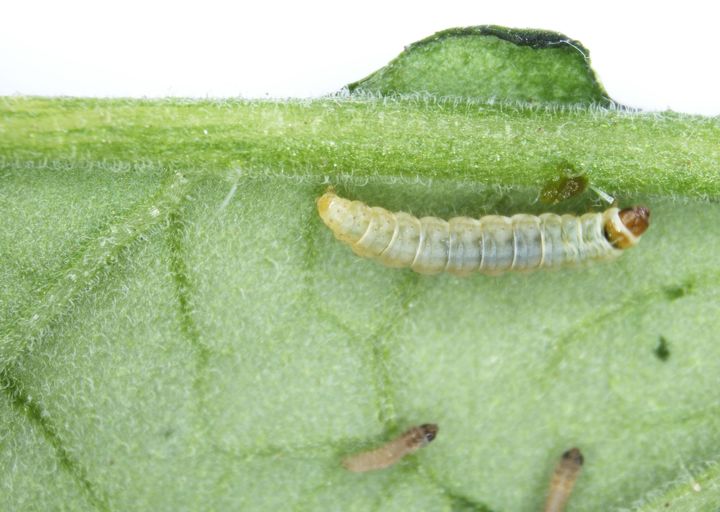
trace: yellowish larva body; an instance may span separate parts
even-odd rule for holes
[[[343,460],[343,466],[351,472],[362,472],[383,469],[393,465],[406,456],[431,442],[437,434],[438,430],[437,424],[424,424],[410,429],[397,438],[376,449],[356,454]]]
[[[576,448],[572,448],[564,453],[557,465],[551,480],[544,510],[546,512],[563,512],[582,467],[584,461],[580,450]]]
[[[634,245],[639,237],[630,232],[619,217],[619,208],[611,208],[602,213],[590,213],[580,216],[548,214],[537,216],[521,214],[510,217],[491,215],[479,218],[455,217],[447,221],[433,217],[417,218],[404,212],[394,212],[339,197],[331,190],[318,199],[318,210],[322,219],[338,239],[348,244],[357,255],[376,260],[388,267],[407,268],[422,274],[433,274],[444,272],[462,276],[475,272],[487,274],[498,274],[508,271],[529,271],[538,269],[574,265],[590,260],[612,259],[622,253],[621,249]],[[622,239],[622,246],[608,237],[608,229]]]

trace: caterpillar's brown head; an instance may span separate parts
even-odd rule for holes
[[[422,432],[425,442],[428,443],[434,440],[437,434],[439,429],[436,424],[424,424],[419,427]]]
[[[620,210],[613,208],[607,211],[604,226],[605,235],[608,241],[615,247],[619,249],[626,249],[633,246],[638,243],[640,236],[646,231],[649,226],[649,221],[650,213],[649,209],[643,206],[636,206]]]
[[[562,458],[562,462],[573,465],[578,467],[583,465],[584,461],[583,455],[578,448],[572,448],[563,453]]]
[[[648,208],[641,206],[637,206],[635,207],[627,208],[620,210],[618,214],[623,224],[635,237],[639,237],[645,232],[649,225],[649,220],[650,212]]]

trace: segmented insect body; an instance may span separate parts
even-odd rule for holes
[[[536,216],[521,214],[510,217],[491,215],[479,218],[455,217],[447,221],[433,217],[417,218],[405,212],[391,212],[379,207],[370,207],[359,201],[353,201],[339,197],[332,191],[328,191],[317,200],[319,215],[337,238],[347,244],[360,256],[376,260],[389,267],[402,268],[408,267],[418,273],[433,274],[445,271],[460,276],[476,272],[498,274],[507,271],[524,271],[578,264],[588,260],[610,259],[619,255],[623,250],[636,244],[648,225],[649,209],[642,207],[621,209],[611,208],[602,213],[589,213],[581,216],[546,214]]]
[[[580,450],[576,448],[572,448],[563,454],[555,469],[550,485],[545,507],[545,512],[562,512],[570,496],[578,476],[581,470],[584,460]]]
[[[438,431],[438,426],[434,424],[424,424],[410,429],[397,438],[376,449],[356,454],[347,458],[343,462],[343,466],[347,469],[354,472],[362,472],[386,468],[398,462],[401,458],[414,452],[434,440]]]

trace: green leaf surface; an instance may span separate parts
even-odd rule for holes
[[[589,64],[589,52],[580,42],[554,32],[526,29],[522,30],[493,26],[478,26],[445,30],[410,45],[395,59],[386,66],[363,79],[348,85],[350,93],[401,94],[424,93],[440,96],[450,96],[491,100],[565,104],[593,104],[610,105],[611,101]]]
[[[582,448],[586,462],[568,510],[715,510],[720,484],[719,344],[720,254],[720,120],[669,113],[649,114],[613,110],[396,96],[287,101],[150,101],[7,98],[0,100],[0,409],[5,430],[0,440],[0,510],[538,510],[559,453],[572,446]],[[439,216],[585,211],[602,207],[590,192],[550,206],[537,200],[542,192],[569,165],[624,204],[644,203],[652,209],[651,226],[639,246],[613,262],[560,271],[487,277],[420,276],[359,259],[333,238],[316,214],[314,201],[331,182],[344,195],[389,208]],[[339,465],[345,455],[383,443],[411,425],[438,422],[441,430],[435,442],[388,470],[352,475]]]

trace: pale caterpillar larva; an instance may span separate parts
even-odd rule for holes
[[[339,240],[349,245],[357,255],[376,260],[389,267],[410,269],[421,274],[435,274],[444,271],[461,276],[476,272],[487,274],[498,274],[507,271],[525,271],[578,264],[585,261],[608,259],[618,256],[623,250],[635,245],[649,224],[649,209],[639,206],[625,209],[611,208],[601,213],[590,213],[579,216],[546,213],[539,216],[520,214],[509,217],[490,215],[479,218],[455,217],[447,221],[433,217],[417,218],[405,212],[394,212],[339,197],[333,190],[329,190],[317,200],[317,207],[321,218]]]
[[[584,460],[580,450],[576,448],[572,448],[564,453],[557,465],[551,480],[547,498],[544,510],[546,512],[562,512],[569,498],[583,464]]]
[[[409,429],[397,438],[376,449],[356,454],[344,459],[343,466],[351,472],[362,472],[386,468],[398,462],[401,458],[414,452],[434,440],[438,431],[438,426],[434,424],[425,424]]]

